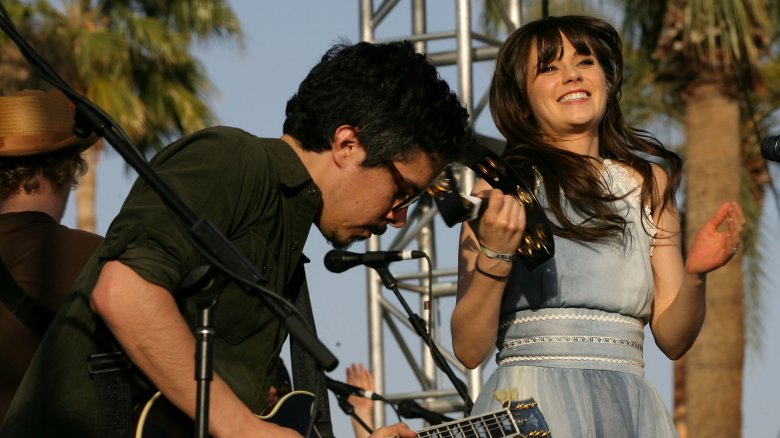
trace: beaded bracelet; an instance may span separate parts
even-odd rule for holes
[[[492,250],[480,244],[480,252],[485,254],[488,258],[500,260],[510,262],[518,257],[516,253],[499,253]]]
[[[476,261],[475,266],[475,270],[479,273],[486,277],[490,278],[497,281],[503,281],[508,279],[509,278],[509,274],[505,275],[498,275],[487,272],[481,269],[479,265],[478,261]]]

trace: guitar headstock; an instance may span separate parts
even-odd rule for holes
[[[551,437],[548,426],[536,402],[532,399],[520,401],[511,401],[503,404],[508,411],[518,426],[522,437]]]

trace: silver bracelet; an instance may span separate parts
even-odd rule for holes
[[[484,254],[489,258],[494,259],[510,262],[518,257],[516,253],[499,253],[492,250],[480,244],[480,252]]]

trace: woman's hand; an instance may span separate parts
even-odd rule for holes
[[[525,210],[518,200],[510,195],[506,195],[498,189],[480,192],[479,196],[487,199],[488,207],[476,224],[475,234],[479,243],[490,250],[500,253],[513,254],[518,247],[525,229]]]
[[[375,389],[374,379],[372,374],[362,363],[358,364],[353,363],[346,370],[346,383],[365,390],[373,392]],[[355,413],[371,426],[372,421],[372,400],[367,398],[350,395],[347,400],[355,409]]]
[[[691,244],[686,263],[686,272],[690,274],[704,274],[725,265],[738,251],[742,241],[742,236],[745,220],[741,207],[735,202],[725,202],[696,235]],[[725,221],[728,228],[722,231],[718,230]]]

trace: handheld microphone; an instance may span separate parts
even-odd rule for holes
[[[414,401],[409,399],[403,399],[398,404],[398,414],[403,417],[411,419],[414,418],[421,418],[431,424],[436,425],[448,422],[453,420],[445,415],[430,411],[422,407]]]
[[[371,391],[362,389],[358,387],[334,380],[326,376],[327,387],[333,392],[346,397],[353,395],[373,400],[383,401],[387,401],[384,397]]]
[[[370,251],[363,254],[349,252],[342,250],[331,250],[325,255],[324,262],[326,269],[335,273],[339,273],[358,265],[365,265],[373,267],[395,261],[407,260],[425,257],[424,251],[414,250],[390,251]]]
[[[766,159],[771,161],[780,162],[780,135],[776,135],[770,136],[764,138],[761,143],[761,151],[762,157]]]

